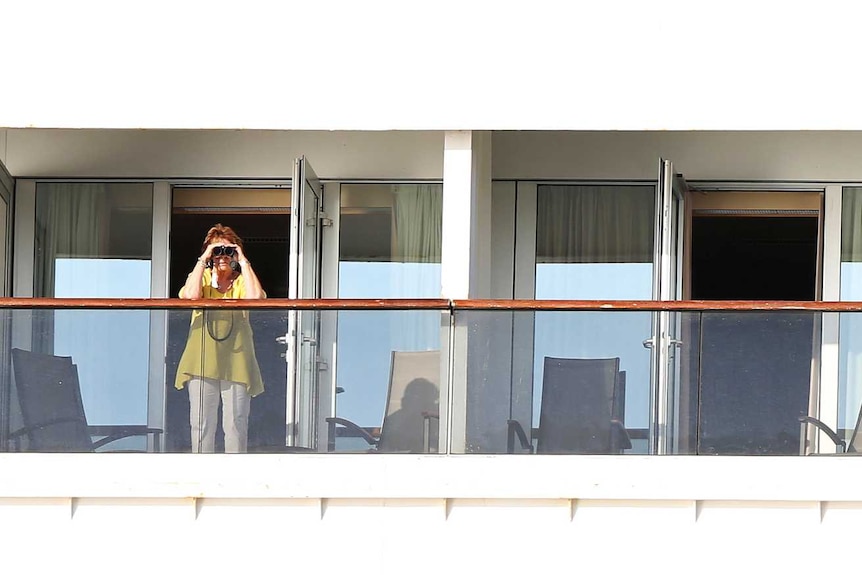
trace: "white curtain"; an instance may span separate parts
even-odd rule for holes
[[[846,187],[843,191],[842,222],[841,232],[842,236],[841,251],[842,255],[841,262],[862,262],[862,223],[860,219],[862,215],[862,188]]]
[[[440,263],[442,240],[442,184],[402,184],[393,186],[393,252],[394,262]]]
[[[57,257],[97,256],[101,252],[103,235],[101,227],[107,220],[107,191],[104,183],[48,183],[39,185],[37,192],[36,249],[34,296],[51,298],[54,294],[55,264]]]
[[[441,292],[440,267],[442,244],[442,184],[400,184],[393,186],[393,260],[401,270],[394,276],[393,292],[407,298],[438,298]],[[400,311],[393,313],[393,334],[397,334],[398,342],[392,342],[401,350],[423,350],[440,349],[440,315],[433,313]]]
[[[537,208],[537,263],[618,263],[651,262],[653,257],[654,196],[649,188],[632,186],[575,186],[543,185],[538,187]]]
[[[101,237],[100,228],[101,212],[105,205],[106,186],[99,183],[42,183],[37,186],[34,276],[34,297],[55,297],[55,275],[57,258],[92,254],[98,252]],[[33,350],[45,353],[54,353],[54,314],[48,311],[34,315],[33,336]]]

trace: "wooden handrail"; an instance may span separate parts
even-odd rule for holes
[[[115,299],[103,298],[0,298],[0,309],[131,309],[150,310],[219,308],[232,309],[288,309],[311,310],[373,310],[378,309],[401,310],[447,310],[451,308],[451,301],[443,299],[315,299],[293,300],[284,298],[258,299],[200,299],[196,300],[157,298],[119,298]]]
[[[301,299],[295,300],[279,298],[260,300],[232,300],[210,299],[191,300],[156,298],[0,298],[0,309],[125,309],[148,310],[191,309],[286,309],[309,310],[458,310],[523,311],[768,311],[862,312],[862,302],[762,301],[719,301],[697,300],[674,301],[632,300],[511,300],[489,299],[461,300],[429,299]]]
[[[766,301],[728,301],[706,300],[665,301],[643,300],[453,300],[452,307],[457,310],[487,310],[564,311],[568,310],[599,311],[798,311],[845,312],[862,311],[862,302]]]

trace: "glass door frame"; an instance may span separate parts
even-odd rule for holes
[[[661,158],[656,197],[656,213],[654,266],[654,296],[660,301],[673,301],[681,299],[683,282],[683,251],[685,235],[685,197],[688,189],[684,177],[675,173],[672,161]],[[649,433],[651,454],[673,453],[676,434],[670,428],[675,419],[672,414],[675,410],[673,399],[678,395],[679,364],[677,351],[682,344],[680,337],[681,318],[679,313],[662,311],[653,314],[653,332],[644,345],[651,348],[652,397],[653,401]]]
[[[840,301],[841,207],[843,184],[780,182],[723,182],[699,181],[692,184],[693,192],[706,192],[713,197],[697,195],[687,204],[686,223],[689,230],[697,212],[716,210],[741,213],[759,210],[777,215],[783,212],[793,213],[802,210],[818,210],[818,228],[814,301]],[[839,365],[838,335],[838,313],[826,313],[816,319],[813,336],[812,365],[808,413],[836,430],[838,422]],[[808,431],[809,453],[835,453],[835,447],[823,432],[810,425]],[[685,263],[686,276],[683,294],[685,299],[690,299],[691,261],[690,244],[686,244]],[[808,198],[802,198],[801,194],[807,194]]]
[[[314,310],[291,310],[288,314],[287,340],[288,346],[286,357],[288,361],[286,403],[286,446],[291,447],[313,448],[317,437],[319,401],[320,313]],[[288,271],[288,299],[318,299],[321,294],[321,232],[323,213],[323,188],[319,179],[305,156],[295,159],[291,204],[290,253]],[[306,233],[308,227],[314,227],[310,235]]]

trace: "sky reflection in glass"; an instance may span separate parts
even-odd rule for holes
[[[71,356],[77,365],[83,401],[89,424],[97,425],[147,424],[147,404],[150,312],[146,310],[57,310],[54,314],[54,355]],[[55,295],[59,298],[147,298],[150,293],[151,261],[145,260],[58,258],[55,263]]]
[[[544,357],[590,358],[620,357],[620,371],[626,371],[627,379],[626,408],[626,426],[631,427],[644,427],[648,426],[650,377],[650,352],[641,344],[651,334],[651,314],[647,312],[537,312],[535,322],[534,385],[533,418],[538,423],[542,385]],[[652,263],[561,263],[557,264],[536,264],[536,299],[607,300],[651,300],[653,267]]]

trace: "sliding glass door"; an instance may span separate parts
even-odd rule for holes
[[[39,182],[36,186],[35,209],[35,257],[33,261],[33,296],[38,297],[76,298],[146,298],[151,296],[153,201],[153,185],[149,183],[75,182]],[[144,310],[105,311],[85,319],[75,310],[33,312],[32,335],[29,349],[40,353],[72,357],[78,368],[85,411],[90,425],[147,425],[150,420],[148,410],[151,312]]]
[[[638,184],[540,184],[535,186],[519,185],[518,204],[530,204],[535,212],[535,256],[533,293],[516,296],[547,300],[648,300],[653,298],[653,279],[656,263],[654,251],[654,209],[656,194],[654,186]],[[513,373],[523,375],[513,376],[512,417],[538,433],[545,379],[545,358],[589,360],[618,359],[620,385],[621,418],[631,438],[632,446],[626,453],[647,453],[649,449],[651,395],[650,352],[640,344],[650,331],[650,312],[604,314],[597,312],[538,312],[528,318],[524,313],[516,317],[515,337],[519,338],[513,347]],[[533,342],[522,341],[522,334],[532,328]],[[528,358],[523,350],[532,351]],[[524,234],[518,238],[532,239]]]

